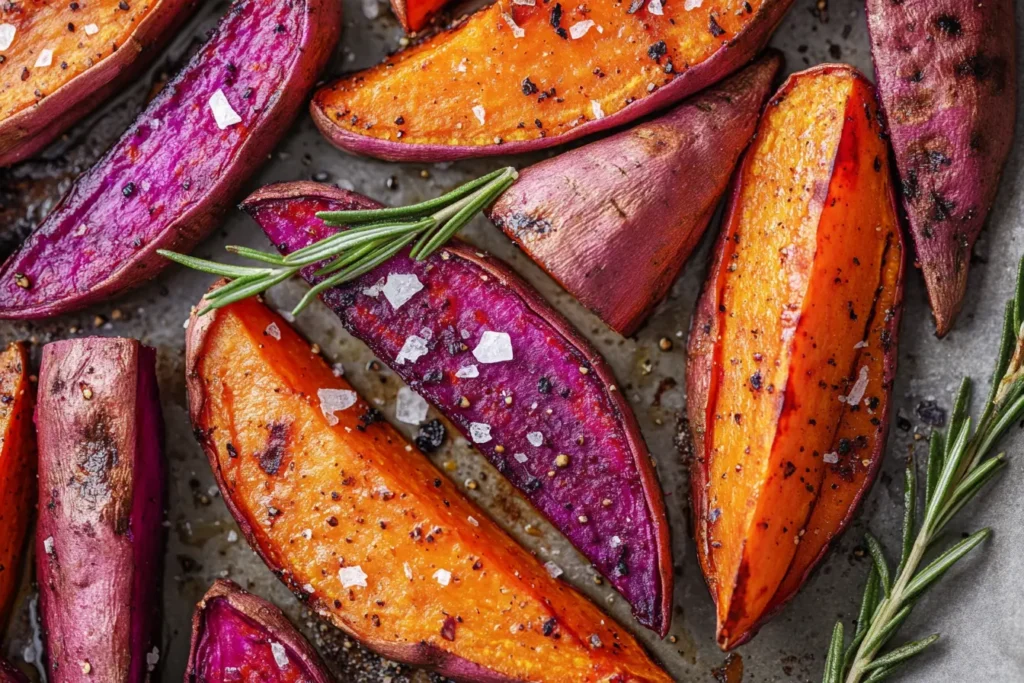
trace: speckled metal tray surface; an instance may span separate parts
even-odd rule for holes
[[[479,219],[463,233],[469,241],[504,258],[576,324],[608,358],[637,415],[657,465],[671,520],[677,581],[672,630],[664,641],[637,627],[623,601],[608,586],[595,583],[593,569],[462,439],[451,440],[431,458],[525,547],[564,568],[564,577],[632,629],[678,681],[818,681],[831,628],[837,618],[852,619],[869,564],[860,545],[867,528],[894,544],[901,517],[901,470],[907,453],[925,454],[928,431],[942,424],[959,380],[966,374],[986,383],[995,354],[1003,303],[1011,291],[1016,262],[1024,248],[1019,230],[1024,217],[1024,173],[1020,142],[1005,173],[999,200],[975,253],[965,313],[949,338],[936,340],[919,272],[909,273],[892,429],[884,471],[856,522],[791,606],[728,659],[714,644],[714,609],[699,571],[686,522],[686,477],[673,441],[676,419],[684,404],[685,335],[706,264],[712,230],[663,305],[635,337],[623,340],[572,300],[485,220]],[[432,677],[379,658],[307,612],[246,545],[220,498],[206,460],[192,436],[185,405],[183,322],[211,278],[173,267],[142,290],[90,310],[35,324],[0,323],[0,343],[29,338],[37,362],[42,344],[55,339],[97,334],[137,337],[157,348],[170,473],[169,533],[163,583],[164,624],[158,669],[161,681],[181,680],[186,663],[192,608],[216,577],[228,577],[284,608],[345,683],[424,682]],[[985,549],[962,563],[921,604],[905,627],[907,636],[940,630],[944,640],[900,679],[910,681],[1024,681],[1024,524],[1024,438],[1015,433],[1006,443],[1012,466],[962,517],[958,531],[991,526],[995,532]],[[0,256],[8,252],[52,207],[71,182],[125,129],[154,87],[183,60],[226,8],[225,2],[207,2],[150,73],[35,160],[0,172]],[[249,185],[250,190],[271,182],[304,179],[334,183],[392,204],[423,200],[504,163],[526,164],[531,157],[452,164],[393,164],[347,156],[324,142],[305,113]],[[872,74],[862,0],[797,0],[772,42],[785,53],[790,72],[828,61],[846,61]],[[317,304],[296,323],[332,362],[342,362],[352,383],[392,419],[400,380],[373,360],[366,346],[348,336],[328,310]],[[386,4],[377,0],[346,0],[344,33],[328,75],[369,65],[400,44],[401,33]],[[37,591],[28,576],[1,651],[15,661],[39,661],[40,636],[36,620]],[[266,247],[262,232],[237,210],[195,253],[206,258],[220,254],[225,243]],[[296,302],[304,287],[291,282],[272,293],[270,302],[283,307]],[[1018,31],[1024,24],[1024,5],[1018,2]],[[674,343],[666,352],[658,342],[665,337]]]

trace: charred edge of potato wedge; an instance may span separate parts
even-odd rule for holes
[[[0,627],[5,623],[19,585],[23,557],[35,504],[36,447],[32,416],[35,400],[35,388],[31,382],[27,347],[20,343],[12,343],[0,355]]]

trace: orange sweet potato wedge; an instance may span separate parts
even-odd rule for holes
[[[884,451],[902,296],[904,260],[886,144],[878,122],[875,89],[857,72],[848,66],[826,65],[792,76],[771,101],[738,175],[711,269],[691,329],[688,370],[688,413],[694,444],[691,481],[694,523],[700,561],[717,607],[719,645],[726,650],[741,643],[795,593],[849,519],[872,482]]]
[[[552,1],[527,4],[496,2],[458,25],[394,55],[376,67],[348,75],[320,89],[310,106],[315,122],[329,140],[344,150],[384,159],[432,162],[535,151],[625,124],[685,98],[726,77],[753,59],[769,39],[793,0],[722,0],[689,9],[683,0],[593,0],[585,4]]]
[[[425,27],[437,13],[447,4],[449,0],[391,0],[392,11],[407,32],[415,32]]]
[[[192,424],[209,458],[224,499],[253,549],[311,610],[380,654],[461,680],[494,682],[533,681],[670,681],[629,634],[566,584],[552,578],[538,560],[518,546],[387,423],[372,419],[369,407],[281,317],[253,298],[189,321],[186,346],[188,394]]]
[[[4,623],[18,584],[26,538],[34,506],[36,461],[35,450],[35,434],[31,424],[34,401],[34,389],[30,381],[27,351],[24,345],[15,343],[0,353],[0,626]]]

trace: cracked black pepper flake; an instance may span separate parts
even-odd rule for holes
[[[550,13],[549,18],[550,25],[554,28],[558,29],[560,26],[562,15],[562,8],[560,3],[556,3],[552,9]]]
[[[521,87],[523,94],[528,96],[537,93],[538,91],[537,85],[533,83],[529,77],[527,77],[521,82]]]
[[[726,31],[718,24],[713,14],[709,19],[709,30],[712,35],[717,38],[725,34]]]
[[[125,198],[129,198],[135,193],[136,187],[133,182],[129,182],[122,190],[122,193]]]
[[[415,443],[418,449],[423,452],[429,454],[433,453],[440,449],[444,443],[446,436],[446,430],[441,420],[435,419],[421,426],[415,438]]]
[[[655,61],[658,62],[663,55],[667,54],[667,46],[665,41],[659,41],[653,44],[649,47],[647,52],[649,57]]]

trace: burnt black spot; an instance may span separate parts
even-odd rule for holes
[[[948,14],[942,14],[937,17],[934,22],[937,29],[948,36],[957,37],[962,34],[962,26],[959,20],[955,16]]]
[[[269,426],[269,437],[266,448],[257,455],[261,469],[270,476],[276,475],[280,468],[286,452],[288,432],[288,425],[281,423],[276,423]]]
[[[549,394],[552,389],[552,384],[549,378],[543,375],[538,381],[538,391],[542,394]]]
[[[718,24],[713,14],[709,19],[709,30],[712,36],[717,37],[724,35],[726,31]]]
[[[527,77],[521,82],[521,87],[523,94],[528,96],[537,93],[538,91],[537,85],[533,83],[529,77]]]
[[[763,386],[763,379],[759,370],[750,377],[749,381],[751,388],[756,391],[760,391]]]
[[[383,414],[377,409],[369,406],[366,411],[359,417],[360,424],[357,428],[361,431],[363,431],[372,424],[385,420]]]
[[[455,640],[457,622],[453,617],[449,616],[444,621],[440,631],[440,634],[443,639],[451,642]]]
[[[499,228],[507,232],[511,232],[515,238],[521,238],[525,235],[531,234],[536,235],[543,235],[552,232],[553,227],[550,221],[545,218],[535,218],[531,215],[519,212],[516,212],[506,216],[494,216],[493,220]]]
[[[946,424],[947,416],[946,410],[937,404],[936,400],[924,400],[919,403],[916,408],[916,412],[919,418],[926,424],[932,427],[941,428]]]
[[[428,454],[433,453],[440,449],[446,438],[446,429],[439,419],[435,419],[421,426],[415,438],[415,444],[420,451]]]
[[[963,60],[956,66],[955,71],[958,76],[974,78],[978,80],[984,80],[992,73],[992,62],[990,58],[982,53],[978,53]]]
[[[660,60],[661,57],[667,54],[667,44],[663,41],[658,41],[650,46],[647,52],[649,57],[656,62]]]
[[[238,452],[234,445],[230,441],[226,445],[226,449],[229,457],[233,459],[238,457]]]
[[[790,461],[787,461],[784,466],[784,479],[787,479],[795,473],[796,467],[794,463]]]
[[[933,204],[931,216],[933,220],[941,222],[951,218],[956,207],[956,203],[950,200],[940,193],[933,191],[931,196]]]
[[[557,2],[551,10],[549,17],[549,22],[552,27],[556,29],[559,29],[562,16],[562,6]]]
[[[944,167],[948,167],[952,165],[952,159],[941,151],[936,150],[932,150],[927,153],[929,167],[932,172],[937,172]]]
[[[545,637],[550,637],[555,630],[557,626],[557,618],[553,617],[545,621],[542,627],[542,632]]]
[[[616,571],[619,576],[629,576],[630,572],[627,561],[628,553],[628,546],[623,546],[616,566]]]

